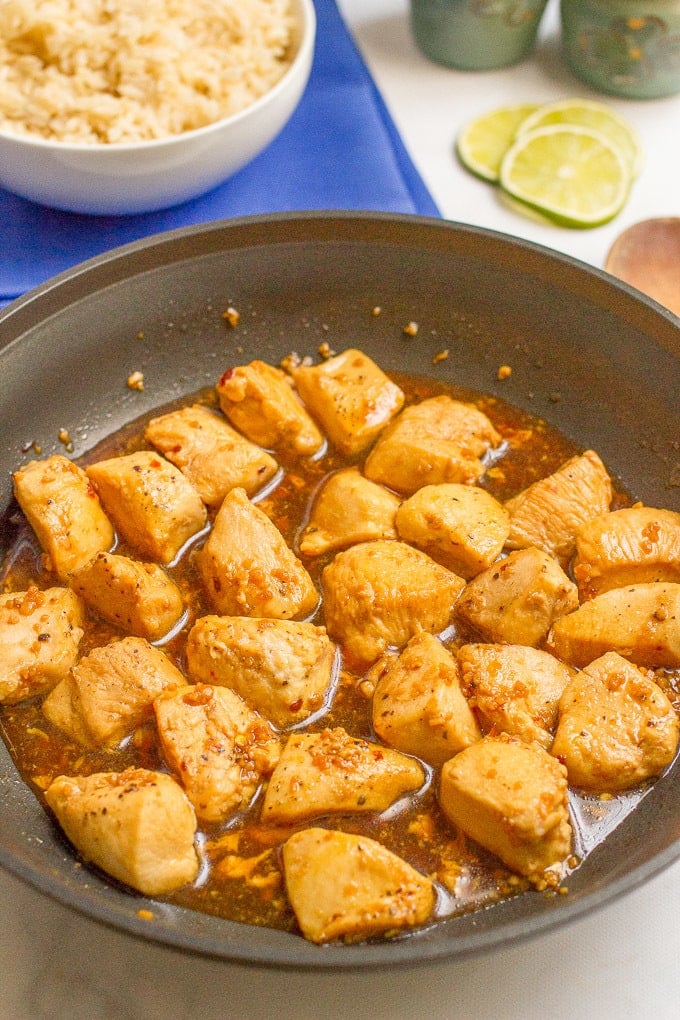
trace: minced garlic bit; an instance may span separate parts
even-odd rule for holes
[[[318,353],[321,358],[326,359],[330,358],[335,356],[336,352],[332,350],[328,342],[325,341],[319,344]]]
[[[497,375],[497,379],[502,380],[507,379],[512,373],[512,368],[508,365],[502,365],[498,368]]]
[[[412,336],[416,336],[418,332],[418,325],[415,321],[410,321],[404,328],[403,332],[407,335]]]
[[[144,378],[143,373],[139,371],[132,372],[127,380],[128,389],[142,391],[144,388]]]
[[[240,318],[240,313],[234,307],[230,306],[222,313],[222,317],[230,327],[235,327],[239,324]]]
[[[69,431],[65,428],[60,428],[58,434],[59,442],[63,444],[69,452],[73,450],[73,444],[70,435]]]
[[[373,307],[371,314],[375,317],[379,316],[381,314],[382,310],[381,306],[377,305]]]
[[[136,335],[136,339],[139,340],[143,340],[145,336],[144,331],[140,330]]]
[[[300,365],[302,361],[301,357],[298,353],[293,351],[288,354],[278,363],[282,371],[289,373]]]
[[[449,358],[449,349],[443,349],[433,356],[432,361],[433,364],[437,364]]]
[[[154,920],[154,913],[150,910],[145,908],[141,908],[137,911],[137,915],[140,919],[150,921]]]

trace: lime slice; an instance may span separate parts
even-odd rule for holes
[[[521,123],[538,108],[537,104],[525,103],[501,107],[476,118],[463,127],[456,140],[456,152],[463,165],[474,174],[488,181],[497,182],[502,158],[512,142]]]
[[[635,129],[621,116],[604,103],[583,99],[566,99],[539,107],[518,126],[517,133],[522,134],[552,124],[569,124],[580,125],[596,131],[608,138],[620,151],[630,166],[632,176],[637,178],[642,167],[642,147]]]
[[[556,124],[520,134],[503,158],[500,173],[500,185],[507,193],[561,225],[582,228],[598,226],[608,222],[620,211],[627,199],[632,177],[630,169],[620,151],[603,135],[591,129],[576,125]]]

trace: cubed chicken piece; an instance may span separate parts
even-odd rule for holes
[[[298,619],[311,615],[319,603],[318,593],[306,569],[288,546],[280,532],[263,511],[249,500],[244,490],[236,488],[226,496],[218,512],[210,535],[200,554],[200,568],[207,591],[214,608],[219,614],[282,619]]]
[[[253,442],[267,448],[303,455],[312,455],[322,447],[325,439],[293,389],[292,381],[282,371],[256,359],[247,365],[227,369],[217,383],[217,392],[221,409],[235,427]]]
[[[80,642],[83,635],[84,606],[80,599],[67,588],[55,587],[42,590],[32,585],[28,590],[0,595],[0,702],[12,704],[41,693],[53,687],[65,676],[76,661]]]
[[[405,409],[379,437],[364,466],[364,473],[370,479],[402,493],[411,494],[423,486],[431,484],[476,482],[483,474],[485,469],[481,459],[488,450],[500,444],[501,438],[488,417],[474,405],[457,401],[445,395],[426,399]]]
[[[304,938],[318,944],[341,940],[352,944],[375,936],[395,934],[402,930],[424,924],[430,917],[435,905],[435,890],[431,881],[381,844],[367,837],[319,828],[309,828],[294,834],[283,845],[283,862],[287,894]]]
[[[494,854],[511,870],[533,879],[539,878],[545,869],[563,862],[570,852],[572,832],[568,812],[568,789],[566,767],[537,743],[526,743],[514,736],[502,733],[496,736],[489,735],[462,751],[443,766],[440,787],[440,803],[446,817],[469,837]]]
[[[187,684],[184,677],[162,650],[137,637],[127,637],[93,649],[79,660],[69,675],[56,686],[43,703],[43,713],[53,723],[78,742],[90,747],[115,747],[138,727],[153,717],[153,701],[165,691],[174,690]]]
[[[285,729],[319,711],[330,697],[334,677],[335,649],[324,628],[305,622],[218,616],[207,616],[199,619],[189,633],[186,646],[187,669],[190,679],[231,688],[279,729]]]
[[[249,496],[254,496],[278,471],[278,463],[269,453],[234,430],[226,421],[202,405],[194,404],[153,419],[146,425],[145,438],[186,476],[198,492],[204,503],[211,507],[218,507],[227,493],[236,487],[243,488]]]
[[[145,450],[91,464],[86,470],[107,512],[112,519],[122,539],[141,555],[163,563],[171,562],[187,541],[203,529],[207,520],[206,509],[197,491],[180,470],[156,452]]]
[[[115,539],[114,527],[103,509],[98,496],[84,471],[63,455],[55,455],[43,460],[30,462],[14,473],[14,490],[17,500],[48,558],[50,568],[61,581],[67,582],[72,573],[89,561],[97,552],[111,548]]]
[[[559,720],[552,753],[566,765],[570,784],[591,792],[621,792],[659,775],[673,760],[678,746],[679,724],[677,715],[670,701],[653,679],[616,652],[608,652],[588,665],[572,679],[562,695]]]
[[[75,574],[71,581],[71,587],[95,613],[113,625],[129,633],[153,641],[161,639],[178,623],[184,611],[183,599],[177,586],[158,564],[140,562],[123,555],[101,552]]]
[[[480,715],[487,728],[516,735],[528,743],[534,740],[549,750],[552,745],[560,697],[576,671],[544,651],[522,644],[466,644],[459,649],[457,659],[460,671],[462,689],[470,704]]]
[[[640,666],[676,668],[680,666],[680,583],[653,582],[609,590],[584,603],[574,612],[555,621],[548,636],[546,647],[560,658],[580,669],[608,651],[617,651],[628,660]]]
[[[426,779],[424,769],[417,761],[397,751],[367,740],[354,737],[340,727],[314,732],[293,733],[288,739],[267,786],[262,811],[263,823],[291,824],[331,813],[379,812],[385,810],[401,797],[420,788]]]
[[[436,560],[463,578],[468,579],[479,573],[495,561],[503,549],[509,530],[509,516],[501,504],[487,491],[476,486],[451,483],[424,486],[402,503],[396,514],[396,527],[401,539],[415,545]]]
[[[387,744],[403,752],[417,756],[433,766],[441,765],[455,754],[482,736],[475,717],[462,692],[457,664],[451,653],[430,633],[422,633],[412,638],[398,657],[387,656],[373,694],[372,713],[373,727],[377,735]]]
[[[221,822],[248,806],[264,777],[270,773],[278,760],[280,749],[278,738],[270,725],[256,713],[233,691],[224,687],[196,684],[159,697],[154,704],[160,742],[166,761],[183,786],[199,818],[207,822]]]
[[[510,529],[507,541],[508,548],[517,549],[533,546],[540,548],[566,566],[574,554],[577,531],[590,519],[608,511],[612,500],[611,480],[599,456],[591,449],[580,455],[572,457],[554,473],[535,482],[516,496],[506,501],[505,506],[510,515]]]
[[[300,551],[307,556],[317,556],[365,541],[380,539],[396,539],[395,515],[400,503],[398,497],[381,486],[363,477],[356,467],[335,472],[323,485],[313,502],[308,523],[303,532],[299,545]]]
[[[355,456],[367,448],[404,405],[404,393],[364,352],[354,349],[347,350],[315,366],[302,364],[291,371],[297,388],[306,406],[321,425],[330,441],[346,456]]]
[[[60,776],[54,779],[44,796],[67,837],[82,857],[119,881],[149,896],[163,895],[193,881],[198,874],[199,862],[195,848],[196,818],[192,807],[179,785],[167,774],[140,768],[131,768],[121,773],[105,772],[76,777]]]
[[[553,622],[564,614],[572,611],[578,604],[578,595],[576,586],[552,557],[534,547],[513,552],[479,574],[468,583],[456,605],[457,618],[474,630],[484,641],[538,646],[545,638]]]
[[[73,741],[86,747],[94,747],[95,743],[86,725],[82,715],[78,689],[72,674],[70,672],[50,691],[43,703],[42,710],[45,718],[64,733]]]
[[[664,581],[680,583],[680,513],[669,510],[637,506],[617,510],[594,518],[582,526],[576,534],[576,554],[573,571],[582,601],[615,587],[624,587],[631,584]]]
[[[376,541],[359,544],[339,553],[323,572],[322,579],[326,624],[330,636],[344,647],[345,651],[362,663],[371,664],[390,646],[403,647],[411,637],[422,631],[439,634],[450,623],[454,604],[464,587],[464,581],[420,551],[399,541]]]

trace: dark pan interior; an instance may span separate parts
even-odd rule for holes
[[[0,312],[0,512],[11,503],[11,474],[31,442],[39,443],[45,455],[62,449],[57,432],[68,428],[77,457],[114,430],[151,409],[214,382],[226,366],[257,357],[275,362],[292,350],[314,355],[323,340],[336,350],[358,345],[385,368],[427,374],[496,395],[550,421],[582,447],[595,447],[622,485],[646,503],[680,510],[680,330],[677,318],[606,274],[539,247],[481,229],[410,217],[320,213],[228,221],[164,234],[109,253],[60,276]],[[20,780],[4,747],[0,751],[0,863],[44,892],[104,922],[163,943],[232,960],[276,967],[353,968],[413,964],[482,951],[576,918],[641,883],[680,854],[680,786],[677,763],[571,877],[568,896],[527,895],[388,944],[317,948],[295,936],[233,924],[163,904],[153,903],[154,922],[140,920],[136,913],[146,902],[103,881],[77,863],[30,792]],[[240,326],[230,329],[221,314],[230,304],[240,310]],[[135,370],[144,372],[144,391],[128,390],[125,379]],[[511,365],[511,377],[499,382],[496,371],[501,364]],[[419,323],[417,337],[403,333],[410,320]],[[445,348],[449,357],[433,365],[432,357]]]

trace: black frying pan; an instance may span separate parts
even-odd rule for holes
[[[38,442],[45,455],[62,450],[58,430],[68,428],[77,457],[118,427],[153,408],[212,383],[226,365],[258,357],[275,362],[291,350],[313,354],[322,340],[338,351],[350,345],[362,348],[385,368],[437,376],[468,388],[493,393],[550,421],[582,447],[594,447],[624,487],[648,504],[680,510],[680,320],[610,276],[537,246],[485,230],[411,217],[323,213],[245,219],[174,231],[115,250],[61,275],[0,312],[0,516],[11,502],[10,472],[21,462],[27,443]],[[0,864],[56,899],[106,923],[173,946],[236,961],[281,967],[352,968],[413,964],[487,950],[579,917],[644,881],[680,856],[680,767],[677,763],[569,879],[569,896],[529,894],[389,944],[315,947],[296,936],[237,924],[157,903],[152,923],[137,916],[146,900],[118,889],[80,866],[18,774],[3,746],[0,750]],[[220,313],[231,304],[242,313],[238,330],[230,330]],[[144,372],[144,391],[129,390],[125,380],[136,370]],[[513,367],[509,379],[496,379],[501,363]],[[403,334],[409,321],[420,324],[416,338]],[[449,358],[433,365],[433,356],[446,347]]]

